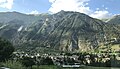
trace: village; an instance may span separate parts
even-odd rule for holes
[[[66,67],[73,67],[77,68],[76,67],[78,68],[82,66],[91,66],[106,67],[120,67],[120,62],[119,55],[111,54],[103,53],[105,54],[101,53],[103,54],[96,53],[92,54],[86,53],[63,53],[54,55],[48,54],[44,54],[40,55],[39,53],[32,54],[28,54],[23,52],[14,52],[12,59],[12,60],[21,61],[24,65],[28,67],[32,67],[34,65],[40,66],[41,65],[54,65],[65,68]]]

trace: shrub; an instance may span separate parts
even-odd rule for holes
[[[23,59],[21,59],[22,64],[26,66],[27,67],[33,67],[31,66],[35,65],[34,59],[30,57],[23,57]]]
[[[11,69],[28,69],[24,67],[20,62],[16,61],[9,60],[1,64],[5,67],[7,67]]]

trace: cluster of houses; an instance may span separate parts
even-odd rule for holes
[[[40,55],[39,53],[33,54],[29,54],[22,52],[14,52],[13,55],[14,53],[13,58],[14,60],[18,60],[23,58],[24,57],[28,57],[33,59],[33,60],[36,64],[41,62],[41,58],[45,58],[49,57],[52,61],[54,65],[65,67],[80,67],[85,65],[89,65],[96,66],[96,65],[100,66],[102,63],[103,66],[107,66],[108,63],[108,67],[112,62],[111,61],[110,63],[111,59],[117,60],[116,57],[116,55],[102,54],[90,54],[86,53],[82,54],[83,53],[77,54],[68,55],[64,53],[55,55],[48,54],[44,54]]]

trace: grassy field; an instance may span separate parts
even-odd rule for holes
[[[38,67],[34,66],[33,65],[33,69],[120,69],[120,68],[116,68],[108,67],[97,67],[85,66],[78,68],[65,68],[59,67],[52,65],[53,66],[49,65],[51,66],[47,65],[43,65]]]

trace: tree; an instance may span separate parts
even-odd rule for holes
[[[32,69],[32,66],[35,65],[35,59],[30,57],[26,57],[24,56],[21,61],[23,65],[25,65],[27,67],[31,67],[31,69]]]
[[[40,63],[42,65],[53,65],[54,64],[51,58],[49,57],[42,57]]]
[[[12,52],[13,54],[14,49],[13,45],[8,41],[4,39],[0,38],[0,62],[6,60],[11,57]]]

